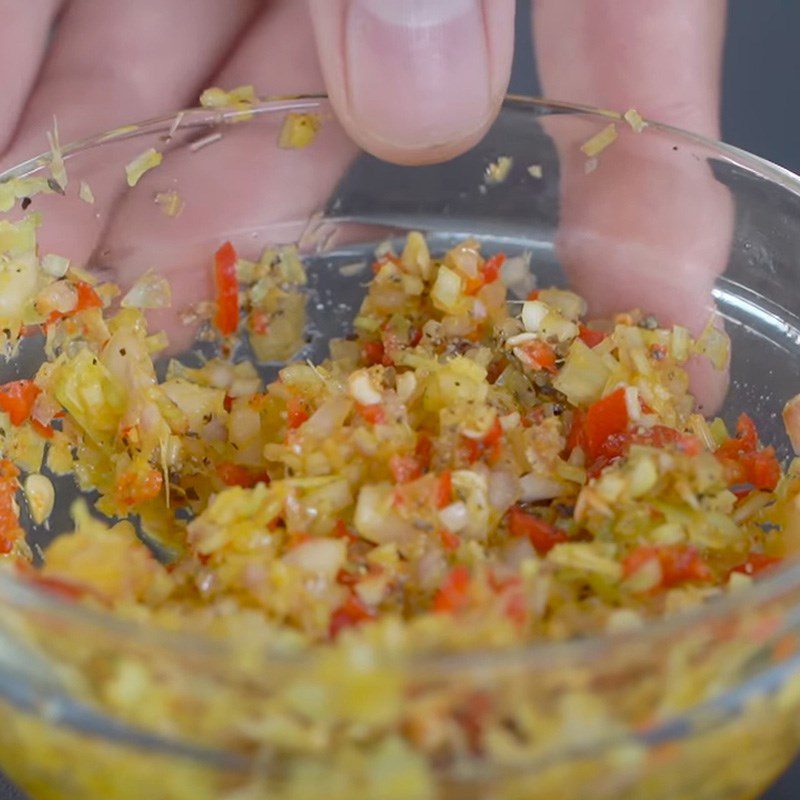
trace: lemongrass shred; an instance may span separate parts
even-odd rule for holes
[[[193,142],[189,145],[189,150],[192,152],[196,152],[222,139],[223,136],[221,132],[215,132],[199,139]]]
[[[635,108],[630,108],[623,114],[623,118],[636,133],[641,133],[647,125],[647,124]]]
[[[53,132],[48,131],[46,134],[51,151],[50,160],[50,170],[53,178],[62,190],[67,188],[68,179],[61,149],[57,119],[53,117]]]
[[[600,131],[584,143],[580,149],[588,158],[593,158],[599,155],[618,138],[618,132],[616,123],[611,123]]]
[[[153,148],[149,148],[126,165],[127,184],[131,187],[135,186],[144,174],[162,163],[163,158],[162,154]]]
[[[497,185],[503,183],[507,178],[513,165],[513,157],[502,155],[488,165],[485,171],[485,183],[492,185]]]
[[[541,179],[543,176],[543,170],[541,165],[537,164],[533,164],[527,167],[528,174],[532,177],[536,179]]]
[[[287,114],[279,136],[278,147],[285,149],[302,149],[312,144],[321,126],[318,114],[292,112]]]
[[[216,86],[204,90],[200,97],[200,105],[205,108],[226,108],[247,109],[259,101],[251,84],[238,86],[228,91]]]
[[[79,189],[79,198],[83,201],[88,204],[95,204],[95,199],[92,190],[89,184],[85,181],[81,181]]]

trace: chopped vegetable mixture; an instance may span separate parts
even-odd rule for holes
[[[330,342],[330,358],[318,365],[295,360],[265,387],[253,362],[218,356],[195,368],[172,359],[160,381],[153,362],[168,346],[164,333],[149,334],[142,310],[169,304],[169,285],[150,272],[118,304],[115,285],[96,285],[64,259],[37,253],[35,214],[19,222],[0,221],[0,320],[10,352],[22,338],[43,334],[47,358],[35,374],[0,386],[4,458],[0,464],[0,547],[7,565],[67,599],[152,621],[235,628],[240,615],[306,647],[345,636],[402,636],[409,648],[499,646],[545,637],[559,639],[623,628],[700,603],[773,568],[800,543],[792,515],[800,489],[800,469],[784,475],[773,448],[762,443],[751,417],[742,413],[733,429],[696,413],[684,366],[691,357],[706,357],[722,368],[728,359],[728,340],[712,321],[695,341],[682,326],[667,328],[636,310],[608,320],[589,320],[581,296],[555,287],[532,291],[525,301],[508,300],[503,254],[485,255],[473,239],[433,257],[421,233],[410,233],[401,254],[383,250],[350,337]],[[305,270],[294,248],[271,249],[249,262],[227,241],[211,259],[217,299],[206,323],[232,354],[246,337],[259,360],[288,360],[303,346]],[[35,571],[18,514],[21,483],[32,518],[43,520],[55,502],[43,465],[53,473],[73,473],[81,489],[97,491],[96,511],[124,521],[105,524],[77,506],[75,533],[56,538]]]

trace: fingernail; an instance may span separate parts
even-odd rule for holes
[[[345,60],[347,72],[347,99],[350,116],[355,124],[363,126],[374,137],[401,148],[423,148],[439,146],[468,137],[486,124],[493,112],[491,93],[491,67],[481,0],[351,0],[345,27]]]

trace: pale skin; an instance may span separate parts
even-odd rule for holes
[[[476,139],[493,119],[508,83],[513,47],[514,0],[181,0],[26,0],[0,0],[0,17],[3,21],[0,73],[9,76],[0,95],[0,147],[10,161],[40,145],[40,134],[56,113],[66,140],[191,104],[205,85],[253,83],[261,93],[328,91],[347,132],[363,147],[389,160],[419,161],[460,151]],[[720,56],[725,17],[725,0],[602,0],[534,0],[534,31],[544,92],[552,97],[618,108],[634,105],[651,118],[714,135],[718,126]],[[49,30],[60,14],[60,23],[48,49]]]
[[[11,75],[0,94],[0,166],[8,166],[45,149],[44,133],[56,115],[63,142],[195,104],[202,88],[214,84],[227,88],[251,82],[260,95],[328,92],[344,132],[361,147],[381,158],[411,164],[446,159],[471,147],[492,124],[508,85],[514,45],[515,0],[94,0],[0,0],[0,74]],[[548,97],[621,110],[634,106],[646,117],[715,137],[719,132],[720,74],[726,3],[718,0],[533,0],[533,31],[543,92]],[[693,297],[664,299],[662,291],[652,302],[634,287],[622,300],[669,315],[679,308],[692,328],[702,327],[711,279],[725,267],[731,215],[730,199],[711,179],[698,191],[697,174],[685,176],[692,188],[689,199],[680,175],[642,177],[641,196],[651,192],[662,210],[657,230],[647,203],[620,203],[613,185],[638,180],[637,165],[607,159],[605,179],[589,192],[572,188],[583,168],[556,138],[562,165],[562,230],[557,246],[575,284],[604,312],[620,300],[617,281],[597,280],[597,263],[629,280],[630,264],[616,263],[617,253],[603,249],[609,237],[625,237],[666,249],[694,284]],[[92,232],[68,221],[71,255],[87,257],[93,248],[120,249],[130,234],[133,211],[128,208],[128,222]],[[120,190],[94,186],[99,200]],[[352,152],[343,145],[340,158],[346,164]],[[614,285],[612,297],[602,292]]]

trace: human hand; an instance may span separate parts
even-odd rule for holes
[[[129,3],[124,0],[35,0],[22,12],[10,8],[0,62],[19,79],[0,99],[0,145],[6,149],[2,161],[8,165],[43,149],[43,133],[56,115],[63,141],[194,103],[203,86],[254,83],[260,95],[328,91],[348,136],[376,155],[413,164],[446,158],[468,148],[491,125],[507,85],[513,47],[513,0],[309,0],[233,1],[203,0]],[[534,4],[534,27],[544,88],[549,96],[620,109],[635,105],[645,116],[716,134],[723,2],[624,0],[601,7],[578,0],[537,0]],[[669,249],[670,265],[693,279],[690,304],[677,297],[663,311],[696,329],[706,321],[709,285],[724,265],[731,216],[729,198],[708,172],[707,192],[697,192],[697,168],[684,180],[656,179],[608,151],[592,185],[583,178],[583,162],[569,137],[554,136],[562,160],[562,216],[558,251],[578,288],[588,293],[602,312],[614,304],[663,305],[664,291],[654,291],[665,270],[625,260],[621,240]],[[133,215],[127,198],[114,226],[63,211],[46,227],[53,240],[69,239],[70,256],[82,262],[96,247],[114,261],[131,241]],[[301,182],[300,197],[268,197],[267,204],[278,217],[318,207],[355,151],[342,141],[330,152],[332,168]],[[108,209],[124,188],[116,174],[101,170],[92,184],[99,204]],[[640,183],[637,192],[651,193],[651,203],[625,204],[614,189],[634,179]],[[627,297],[602,291],[630,275],[639,270]],[[63,10],[48,51],[45,46],[54,14]],[[203,222],[187,210],[182,226]],[[709,214],[719,222],[711,227],[703,222]]]

